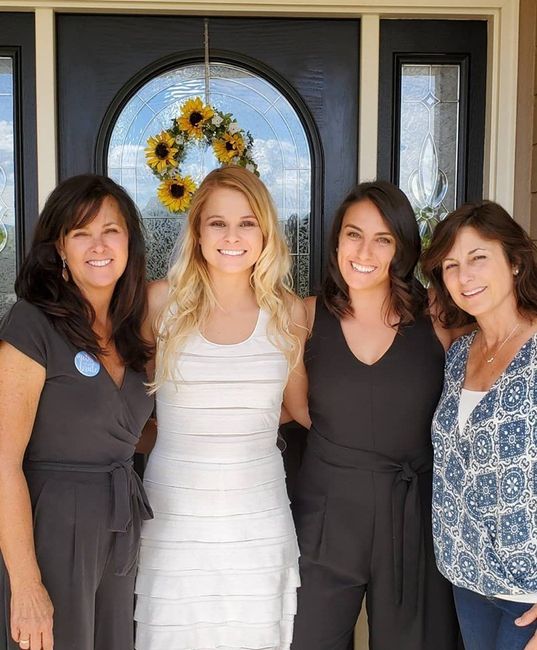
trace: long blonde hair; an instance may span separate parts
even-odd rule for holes
[[[177,259],[168,272],[169,292],[167,301],[155,324],[157,344],[155,380],[151,386],[153,392],[166,381],[174,379],[174,364],[189,335],[193,332],[201,329],[217,303],[206,262],[199,246],[201,214],[206,201],[212,191],[217,188],[227,188],[241,192],[247,199],[258,221],[263,237],[263,249],[251,272],[250,281],[258,306],[270,314],[269,333],[274,343],[286,356],[290,370],[296,365],[300,352],[300,343],[298,337],[292,333],[292,310],[294,298],[290,273],[290,255],[279,226],[276,209],[265,185],[252,173],[238,166],[227,166],[212,171],[205,178],[194,195],[179,249]]]

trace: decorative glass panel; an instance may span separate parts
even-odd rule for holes
[[[14,283],[16,275],[16,243],[15,220],[15,187],[14,132],[14,83],[13,62],[11,58],[0,56],[0,317],[4,314],[11,304],[15,303]]]
[[[269,82],[249,71],[230,64],[210,63],[210,103],[218,109],[232,114],[242,129],[250,131],[254,139],[254,156],[262,179],[272,194],[294,261],[295,288],[302,296],[309,293],[311,174],[311,154],[305,130],[295,110],[284,96]],[[146,165],[144,151],[148,137],[170,127],[182,103],[190,98],[205,95],[204,65],[191,63],[159,75],[140,88],[128,101],[113,127],[108,150],[108,174],[129,191],[141,211],[148,235],[148,277],[153,278],[163,277],[166,273],[170,255],[185,217],[171,214],[158,202],[156,193],[158,181]],[[198,182],[218,164],[211,150],[201,145],[190,149],[180,171],[193,177]]]
[[[430,237],[436,223],[457,206],[457,175],[459,132],[460,65],[448,64],[403,64],[401,71],[401,107],[400,122],[399,185],[407,195],[416,213],[422,239],[426,242]]]

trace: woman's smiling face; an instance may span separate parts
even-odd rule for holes
[[[206,261],[210,273],[241,273],[246,272],[250,274],[263,249],[263,235],[257,218],[254,213],[246,196],[240,191],[223,187],[216,187],[209,195],[202,209],[200,217],[200,231],[199,242],[202,254]]]
[[[123,216],[116,201],[111,197],[105,197],[97,214],[92,220],[83,226],[74,228],[66,234],[58,245],[59,253],[66,261],[71,278],[79,288],[87,297],[96,291],[113,289],[125,270],[128,259],[129,233]]]
[[[359,290],[376,290],[380,288],[389,290],[390,284],[390,266],[396,251],[395,238],[379,210],[372,201],[365,199],[351,205],[347,210],[343,218],[338,240],[337,256],[339,269],[344,280],[350,289]]]
[[[451,249],[442,263],[442,278],[452,299],[459,308],[476,317],[492,313],[509,302],[517,303],[514,292],[514,269],[510,263],[499,241],[484,238],[474,227],[466,226],[459,231]]]

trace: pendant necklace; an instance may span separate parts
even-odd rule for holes
[[[489,364],[493,362],[500,351],[504,346],[512,337],[519,328],[521,323],[517,323],[511,331],[501,343],[492,356],[488,357],[486,356],[483,341],[484,338],[482,333],[481,342],[482,340],[481,347],[483,356],[487,363]]]

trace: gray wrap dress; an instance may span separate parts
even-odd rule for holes
[[[54,605],[54,650],[131,650],[133,646],[133,590],[139,543],[141,520],[152,516],[140,479],[133,470],[132,459],[140,433],[153,408],[153,400],[147,395],[144,385],[145,375],[127,367],[122,385],[118,387],[102,365],[83,351],[76,349],[54,326],[41,309],[24,301],[18,301],[0,324],[0,338],[46,368],[46,378],[24,462],[24,469],[29,488],[33,511],[35,548],[43,582]],[[11,640],[9,579],[0,556],[0,591],[4,608],[0,615],[0,650],[17,650],[18,646]]]

